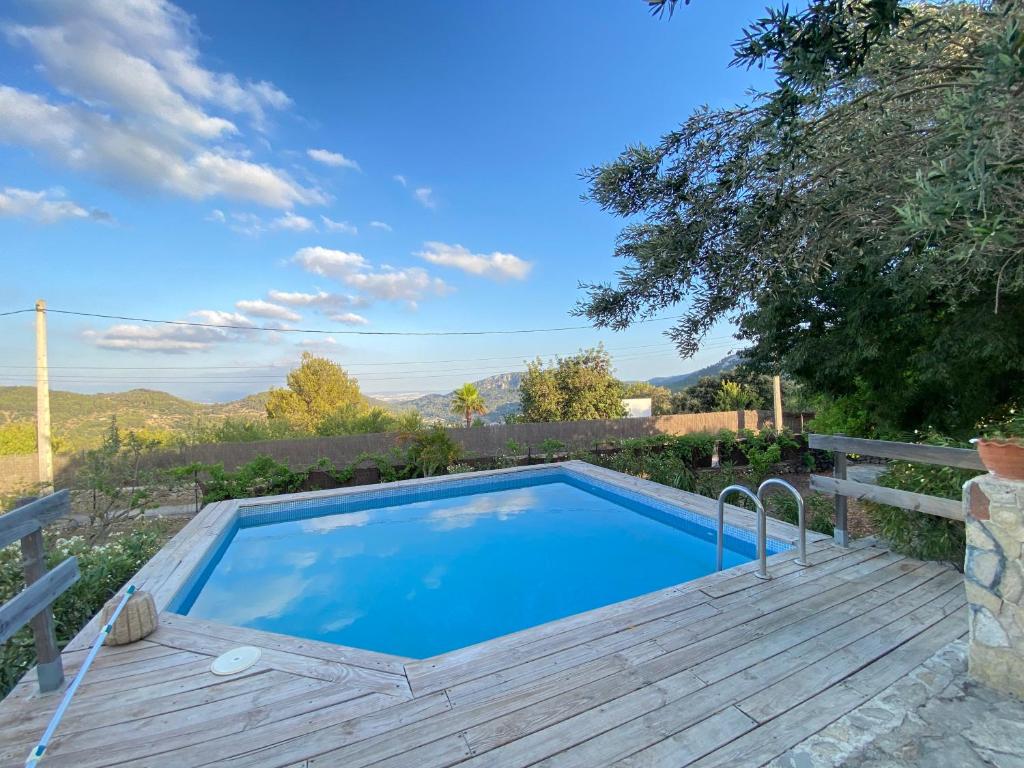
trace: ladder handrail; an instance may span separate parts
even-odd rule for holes
[[[808,567],[806,548],[806,535],[805,502],[799,491],[791,484],[780,478],[769,478],[762,482],[758,488],[757,497],[764,506],[764,494],[770,487],[774,486],[787,491],[796,498],[797,503],[799,546],[799,557],[793,561],[797,566]]]
[[[725,500],[731,493],[741,493],[749,498],[756,506],[758,522],[757,533],[757,549],[759,560],[759,568],[755,575],[759,579],[769,579],[767,568],[767,516],[763,504],[757,495],[745,486],[741,485],[731,485],[722,490],[718,498],[718,532],[716,558],[716,570],[721,571],[723,567],[724,533],[724,512]]]

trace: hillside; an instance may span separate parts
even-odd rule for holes
[[[265,413],[266,393],[258,393],[239,400],[220,404],[205,404],[189,401],[164,392],[145,389],[136,389],[118,393],[85,394],[62,391],[51,391],[51,418],[54,434],[69,450],[98,444],[113,415],[117,415],[118,425],[125,429],[184,430],[194,418],[215,419],[229,417],[262,417]],[[20,421],[33,421],[35,417],[36,396],[34,387],[0,387],[0,425]]]
[[[729,371],[737,367],[741,361],[741,355],[735,354],[728,356],[709,366],[689,373],[673,376],[652,378],[648,380],[650,384],[667,388],[673,391],[679,391],[696,383],[701,378],[707,376],[716,376],[721,373]]]
[[[482,418],[486,423],[503,423],[505,416],[519,411],[519,389],[523,374],[519,372],[510,372],[496,375],[474,382],[487,405],[488,411]],[[429,394],[401,403],[393,403],[399,408],[416,410],[428,421],[455,421],[456,417],[450,411],[452,392],[443,394]]]
[[[118,393],[83,394],[64,391],[51,391],[51,411],[54,434],[65,451],[93,447],[99,444],[112,416],[116,415],[119,426],[126,429],[144,429],[156,432],[185,430],[194,420],[215,421],[228,417],[261,418],[265,417],[266,391],[227,403],[207,404],[194,402],[160,391],[145,389],[135,389]],[[487,423],[502,423],[506,416],[520,411],[519,389],[523,372],[509,372],[488,377],[475,382],[489,410],[482,418]],[[367,395],[367,403],[394,411],[417,410],[427,421],[456,422],[456,417],[450,412],[451,392],[443,394],[433,393],[405,400],[396,398],[384,401]],[[0,426],[14,422],[32,422],[35,417],[35,387],[0,387]],[[649,379],[650,383],[678,391],[696,382],[699,378],[734,369],[741,358],[733,354],[712,365],[687,374]]]

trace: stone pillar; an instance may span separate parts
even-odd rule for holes
[[[965,580],[970,622],[969,673],[975,679],[993,688],[1024,698],[1024,482],[1004,479],[988,474],[970,480],[964,487],[964,509],[966,521],[967,547],[965,562]]]

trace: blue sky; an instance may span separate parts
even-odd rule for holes
[[[568,314],[580,294],[577,282],[609,279],[618,265],[611,255],[621,223],[582,200],[581,169],[612,158],[630,142],[654,141],[701,104],[726,105],[744,101],[748,87],[765,85],[766,73],[729,68],[730,44],[765,2],[703,0],[659,21],[638,0],[398,3],[69,2],[4,4],[0,21],[0,310],[21,309],[44,297],[52,308],[116,315],[329,330],[321,335],[188,328],[50,315],[52,388],[101,392],[147,386],[202,400],[225,400],[277,384],[304,349],[329,355],[357,375],[366,391],[440,391],[500,371],[521,369],[523,359],[573,351],[602,341],[614,355],[620,377],[634,379],[679,373],[716,361],[733,347],[726,325],[714,331],[706,349],[689,361],[678,360],[658,321],[618,333],[590,329],[519,336],[389,337],[348,335],[343,332],[540,328],[582,324]],[[32,316],[2,318],[0,384],[32,383]]]

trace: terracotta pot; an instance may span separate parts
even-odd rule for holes
[[[1006,479],[1019,480],[1024,480],[1024,442],[1015,438],[1010,440],[998,439],[978,439],[977,444],[979,456],[982,462],[991,473]]]

